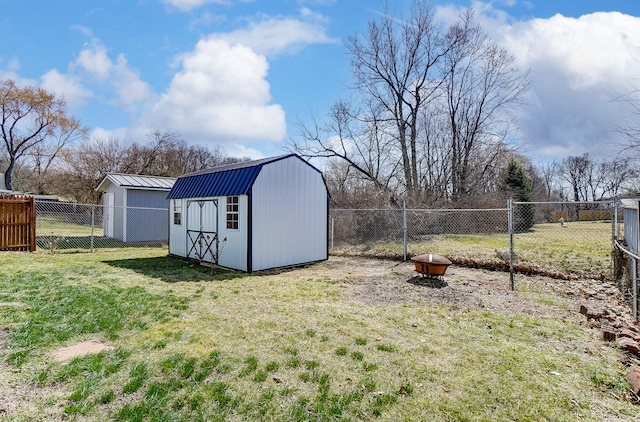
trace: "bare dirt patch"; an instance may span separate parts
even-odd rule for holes
[[[353,299],[374,306],[390,306],[406,303],[416,303],[449,304],[462,309],[481,310],[503,313],[523,313],[531,315],[545,315],[552,311],[545,303],[532,296],[547,295],[553,296],[553,301],[566,302],[570,307],[579,299],[578,292],[572,295],[571,290],[575,288],[576,281],[571,282],[539,276],[528,276],[520,275],[515,278],[515,290],[510,290],[510,274],[502,272],[467,268],[453,265],[448,268],[446,273],[441,279],[432,279],[423,277],[416,272],[412,263],[386,260],[351,257],[332,257],[327,261],[307,268],[296,270],[303,277],[327,278],[343,284]],[[582,283],[603,283],[602,281],[586,280]]]
[[[76,357],[91,354],[99,353],[105,350],[113,350],[114,348],[102,342],[95,340],[89,340],[66,347],[64,347],[54,350],[53,354],[56,361],[61,362],[66,362]]]

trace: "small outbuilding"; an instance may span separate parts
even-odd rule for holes
[[[168,201],[166,197],[177,178],[111,173],[107,173],[95,190],[103,194],[103,222],[104,236],[127,242],[167,241],[169,232]]]
[[[169,254],[194,259],[248,272],[296,265],[328,259],[328,233],[329,195],[323,175],[319,170],[295,154],[281,156],[221,166],[185,175],[179,178],[169,193],[171,219],[170,223]]]

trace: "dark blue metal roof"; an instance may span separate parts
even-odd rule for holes
[[[212,173],[183,177],[178,179],[166,198],[170,199],[197,198],[227,196],[246,195],[263,166],[257,166]]]
[[[257,177],[263,165],[296,155],[294,154],[287,155],[252,161],[241,162],[217,167],[188,174],[178,178],[166,199],[202,198],[209,197],[247,195],[250,189]]]

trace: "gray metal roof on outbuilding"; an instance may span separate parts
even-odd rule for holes
[[[101,192],[105,190],[110,182],[118,187],[122,187],[136,189],[163,190],[168,191],[172,188],[176,181],[176,178],[163,177],[157,176],[137,175],[113,173],[108,173],[103,179],[95,190]]]

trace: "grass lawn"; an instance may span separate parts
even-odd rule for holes
[[[536,224],[530,231],[514,234],[514,248],[521,262],[563,272],[609,273],[611,269],[612,228],[611,222],[572,222],[561,228],[558,223],[548,224]],[[495,250],[509,250],[509,235],[505,233],[493,234],[440,234],[409,240],[408,254],[422,254],[428,252],[435,252],[445,255],[482,259],[496,258]],[[338,253],[345,252],[379,256],[387,254],[402,255],[403,248],[401,243],[390,243],[382,241],[361,245],[336,245],[331,252]]]
[[[596,340],[587,354],[583,345],[594,343],[593,330],[568,317],[565,303],[537,290],[524,293],[538,298],[549,314],[498,313],[416,301],[378,306],[355,300],[348,292],[348,276],[314,276],[314,268],[251,275],[205,268],[166,256],[166,249],[109,249],[90,254],[0,253],[0,421],[62,420],[179,421],[253,420],[314,421],[516,421],[639,420],[640,408],[631,402],[620,350]],[[103,340],[115,349],[61,363],[52,358],[54,349],[89,339]]]
[[[86,224],[78,224],[74,222],[64,221],[63,219],[55,217],[44,217],[38,216],[36,228],[38,236],[45,236],[50,235],[64,237],[80,237],[91,236],[92,232],[92,228],[90,222]],[[99,226],[95,226],[93,229],[93,236],[103,236],[103,229]]]
[[[134,246],[130,243],[123,242],[112,237],[105,237],[103,228],[99,226],[94,226],[92,230],[91,223],[83,224],[66,221],[61,217],[49,216],[48,217],[38,216],[36,227],[36,242],[38,250],[45,252],[64,252],[68,253],[89,252],[93,249],[112,248],[129,248]],[[167,241],[156,241],[140,242],[139,246],[143,243],[148,246],[159,247]]]

